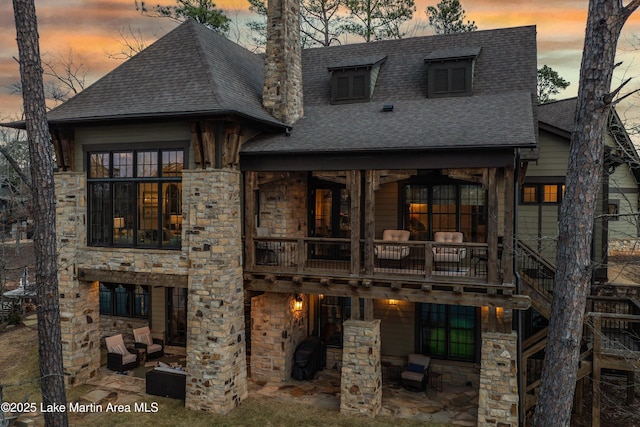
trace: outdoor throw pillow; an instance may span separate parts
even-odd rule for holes
[[[143,343],[144,344],[149,345],[153,344],[152,338],[151,338],[150,334],[143,334],[139,336],[139,342]]]
[[[422,365],[411,363],[409,363],[408,366],[407,370],[413,372],[423,373],[424,371],[424,366]]]

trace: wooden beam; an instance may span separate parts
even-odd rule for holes
[[[515,279],[513,266],[514,240],[515,202],[514,189],[515,189],[514,174],[514,168],[505,168],[504,173],[504,216],[503,239],[502,264],[503,276],[503,282],[509,283],[513,283]]]
[[[364,270],[366,275],[372,275],[374,270],[374,250],[375,228],[375,194],[376,172],[371,170],[365,171],[364,193]]]
[[[200,123],[197,121],[190,121],[191,143],[193,148],[194,156],[194,161],[196,165],[202,168],[205,168],[203,161],[204,156],[203,151],[202,136]]]
[[[488,229],[487,237],[488,251],[488,270],[487,277],[488,283],[498,283],[498,201],[496,171],[495,167],[488,170],[488,217],[487,221]]]
[[[373,299],[371,298],[365,298],[364,301],[364,311],[363,320],[366,321],[372,321],[374,320]]]
[[[442,174],[454,179],[456,179],[482,184],[486,189],[487,183],[486,178],[485,169],[479,168],[468,168],[466,169],[443,169]]]
[[[212,120],[204,120],[204,126],[201,130],[202,137],[203,157],[203,168],[215,168],[215,158],[216,150],[215,152],[216,132],[216,122]]]
[[[359,320],[361,319],[360,306],[360,298],[356,297],[352,297],[354,298],[351,298],[351,319],[355,320]]]
[[[352,287],[347,284],[331,283],[321,285],[317,282],[305,281],[301,284],[279,277],[277,283],[272,283],[264,278],[254,277],[245,281],[245,290],[286,293],[322,294],[332,296],[355,297],[385,300],[392,299],[414,302],[421,302],[454,305],[463,305],[479,307],[485,306],[509,308],[523,310],[530,307],[530,300],[527,296],[518,295],[508,296],[471,293],[457,294],[450,292],[438,290],[416,289],[405,288],[394,290],[389,287],[375,286],[365,287],[367,286]]]
[[[255,266],[255,254],[254,235],[256,228],[256,207],[255,192],[257,188],[257,172],[247,171],[244,176],[244,202],[245,244],[245,268],[250,269]]]
[[[110,270],[94,269],[79,268],[77,274],[78,281],[92,282],[96,281],[103,282],[112,282],[128,284],[151,286],[178,287],[188,287],[188,275],[138,272]]]
[[[360,243],[361,223],[362,211],[361,213],[362,189],[361,171],[357,170],[352,170],[347,172],[347,187],[350,197],[350,216],[351,258],[350,273],[356,276],[360,274],[361,257]]]

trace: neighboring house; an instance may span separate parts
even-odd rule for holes
[[[539,140],[537,161],[529,163],[521,190],[518,212],[519,237],[555,264],[558,223],[567,169],[570,137],[574,127],[574,117],[576,106],[576,98],[538,105]],[[607,256],[609,245],[617,252],[632,251],[638,236],[638,185],[640,181],[640,158],[616,111],[612,107],[605,139],[605,163],[603,169],[602,184],[597,207],[593,246],[593,258],[598,265],[593,278],[600,282],[607,282]]]
[[[247,348],[251,350],[250,371],[254,380],[283,381],[291,376],[294,349],[308,334],[322,337],[328,367],[341,366],[341,411],[374,416],[381,407],[383,366],[400,363],[411,353],[430,354],[433,370],[443,374],[444,384],[469,385],[480,390],[479,425],[518,424],[518,337],[511,324],[516,311],[529,308],[531,299],[518,293],[513,263],[517,180],[526,164],[521,154],[537,148],[536,94],[536,30],[533,26],[300,50],[297,32],[281,28],[297,20],[297,2],[284,2],[281,14],[270,19],[267,55],[258,56],[189,20],[48,115],[59,167],[56,182],[64,370],[68,384],[80,384],[98,373],[102,337],[147,324],[170,344],[187,346],[187,408],[228,413],[247,396]],[[409,230],[409,241],[382,241],[384,230]]]

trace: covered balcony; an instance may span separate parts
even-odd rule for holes
[[[403,170],[363,170],[277,173],[267,172],[245,172],[245,286],[246,290],[349,296],[368,298],[512,308],[520,309],[528,307],[529,298],[516,295],[513,273],[513,234],[514,168],[479,168],[429,171]]]

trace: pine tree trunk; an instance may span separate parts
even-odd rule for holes
[[[622,28],[627,18],[638,6],[639,0],[634,0],[623,8],[621,0],[590,0],[574,128],[571,138],[565,195],[561,210],[557,256],[557,268],[547,346],[542,374],[540,394],[534,418],[534,426],[569,426],[577,375],[580,346],[586,301],[589,292],[593,267],[591,259],[591,246],[597,197],[603,169],[604,141],[607,119],[611,105],[610,92],[617,42]]]
[[[54,405],[66,407],[66,399],[63,372],[59,300],[56,259],[55,210],[55,193],[53,173],[53,160],[47,120],[38,39],[37,21],[34,0],[13,0],[18,46],[24,108],[30,155],[33,197],[35,270],[39,347],[39,359],[42,399],[44,407]],[[68,426],[67,412],[52,411],[43,413],[46,426]]]

